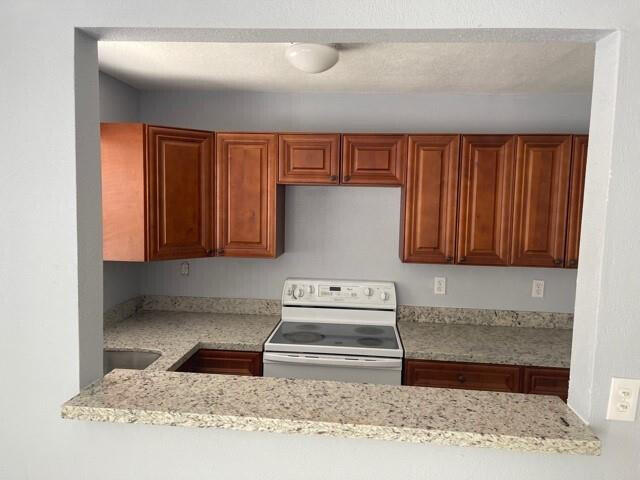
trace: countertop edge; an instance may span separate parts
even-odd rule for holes
[[[574,440],[520,436],[498,435],[430,429],[419,429],[371,425],[306,421],[288,419],[222,415],[168,411],[75,406],[64,404],[61,410],[61,417],[65,419],[114,423],[135,423],[155,425],[228,429],[240,431],[264,432],[292,434],[319,435],[344,438],[381,440],[423,444],[466,447],[495,448],[517,451],[596,456],[600,455],[601,445],[599,440]]]

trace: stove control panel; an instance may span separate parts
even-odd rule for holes
[[[343,280],[312,279],[298,278],[290,278],[285,281],[282,298],[282,305],[315,306],[327,306],[357,308],[379,308],[396,310],[396,294],[394,282]]]

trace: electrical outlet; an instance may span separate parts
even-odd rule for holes
[[[533,279],[531,296],[537,298],[542,298],[544,295],[544,286],[545,282],[542,280],[534,280]]]
[[[639,394],[640,390],[640,380],[613,377],[612,379],[608,406],[606,420],[628,421],[632,422],[635,420]]]
[[[434,294],[437,295],[445,295],[446,293],[446,278],[444,277],[435,277],[434,280]]]
[[[189,274],[190,267],[189,262],[182,262],[181,264],[180,271],[181,275],[186,276],[190,275]]]

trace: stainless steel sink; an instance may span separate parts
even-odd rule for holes
[[[144,369],[160,357],[160,354],[152,352],[104,350],[103,355],[103,369],[104,375],[117,368],[126,369],[136,369],[140,370]]]

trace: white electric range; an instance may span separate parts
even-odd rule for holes
[[[265,344],[263,358],[263,375],[271,377],[299,378],[385,384],[401,384],[403,349],[396,325],[396,293],[394,282],[339,280],[326,280],[299,278],[290,278],[285,281],[282,297],[282,316],[280,322]]]

